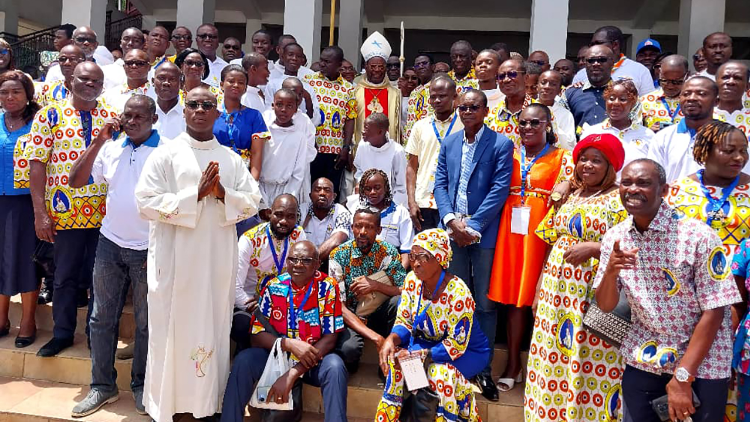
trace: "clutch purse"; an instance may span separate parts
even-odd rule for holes
[[[358,298],[359,301],[355,312],[358,317],[367,317],[380,307],[385,301],[389,299],[389,296],[379,292],[372,292]],[[393,285],[391,280],[384,271],[379,271],[367,277],[383,284],[389,285]]]
[[[664,395],[650,402],[651,405],[655,413],[657,414],[661,421],[670,421],[668,401],[668,395]],[[701,403],[694,390],[692,390],[694,409],[700,407]]]
[[[583,325],[587,331],[615,346],[620,347],[631,326],[631,312],[629,304],[623,291],[621,289],[619,300],[617,306],[610,312],[603,312],[597,305],[594,297],[590,302],[588,310],[584,316],[583,321]]]

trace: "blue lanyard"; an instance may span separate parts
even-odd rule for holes
[[[457,115],[455,112],[452,120],[444,136],[442,138],[440,135],[435,123],[435,118],[433,118],[432,123],[432,127],[435,135],[440,145],[444,139],[451,134],[452,130],[453,127],[457,119]]]
[[[396,211],[396,207],[394,202],[391,202],[388,208],[382,211],[381,214],[381,220],[384,219],[391,214]]]
[[[711,196],[709,191],[704,182],[704,170],[702,169],[696,172],[704,195],[708,201],[711,207],[711,212],[708,213],[706,224],[707,223],[710,227],[718,212],[720,212],[724,205],[727,201],[738,184],[740,179],[740,175],[737,176],[730,185],[723,190],[723,197],[719,200]]]
[[[421,307],[422,297],[424,285],[424,280],[420,286],[419,299],[417,308],[418,314],[416,318],[414,319],[412,337],[411,335],[409,349],[413,346],[414,340],[414,333],[421,324],[425,321],[427,317],[426,313],[430,306],[431,302],[434,298],[435,293],[438,292],[444,280],[446,274],[446,270],[442,270],[441,274],[435,289],[434,290],[430,301],[427,302],[424,309],[420,312],[419,309]]]
[[[166,53],[159,62],[155,65],[154,64],[153,70],[155,70],[167,60]]]
[[[680,111],[681,107],[680,103],[678,105],[674,111],[673,113],[668,103],[664,97],[660,98],[660,99],[662,103],[667,110],[668,114],[671,119],[672,122],[674,123],[675,118],[677,117]]]
[[[521,146],[521,161],[520,165],[521,169],[521,175],[522,179],[521,184],[521,198],[525,203],[525,192],[527,181],[528,175],[533,166],[538,159],[546,153],[549,149],[550,144],[546,144],[544,148],[534,157],[528,165],[526,163],[526,153],[525,146]]]
[[[82,126],[83,130],[83,135],[86,147],[90,146],[92,139],[92,116],[90,112],[81,110],[79,112]]]
[[[285,263],[288,250],[289,242],[289,237],[287,236],[284,240],[284,247],[280,261],[276,251],[270,229],[270,222],[266,229],[266,231],[269,245],[275,265],[277,270],[277,274],[282,274],[283,272],[284,263]]]
[[[297,307],[295,307],[293,300],[292,283],[291,278],[288,283],[288,294],[287,294],[289,305],[290,320],[289,322],[291,330],[293,331],[297,330]],[[303,299],[299,307],[299,311],[304,311],[304,307],[308,300],[312,292],[312,288],[316,281],[314,279],[309,282],[307,290]]]
[[[235,153],[239,153],[235,141],[235,136],[237,132],[236,121],[240,110],[235,111],[231,113],[227,113],[225,108],[221,113],[222,117],[224,121],[227,126],[229,139],[231,146]]]

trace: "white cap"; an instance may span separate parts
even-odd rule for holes
[[[386,61],[390,55],[392,50],[390,45],[384,36],[380,33],[376,31],[367,38],[363,44],[360,50],[365,62],[374,57],[381,57]]]

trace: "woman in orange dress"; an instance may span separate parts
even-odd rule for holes
[[[510,305],[507,318],[508,360],[504,373],[498,381],[498,390],[509,391],[522,379],[520,349],[523,336],[526,331],[526,308],[533,304],[539,278],[549,248],[548,244],[533,233],[549,210],[549,196],[557,183],[572,176],[575,167],[570,152],[553,146],[556,141],[552,128],[551,112],[546,106],[536,103],[524,109],[519,118],[520,132],[522,147],[514,152],[513,171],[511,181],[510,193],[503,210],[496,244],[493,269],[488,297],[492,300],[504,304]]]

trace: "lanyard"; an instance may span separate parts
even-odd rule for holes
[[[92,116],[90,112],[81,110],[79,112],[82,126],[83,130],[83,135],[86,147],[90,146],[92,139]]]
[[[235,153],[239,153],[235,143],[235,135],[238,130],[236,126],[236,120],[240,111],[238,110],[231,113],[227,113],[225,108],[221,113],[225,123],[227,126],[229,139],[231,146]]]
[[[424,286],[424,281],[420,286],[419,299],[417,308],[418,314],[414,321],[413,327],[413,331],[416,331],[419,325],[420,325],[426,320],[427,316],[426,314],[434,297],[435,292],[438,292],[444,280],[446,272],[445,270],[442,270],[441,274],[435,289],[433,293],[430,301],[428,301],[423,310],[420,313],[419,309],[421,306],[423,290]],[[414,334],[413,332],[410,341],[409,349],[413,346],[414,340]]]
[[[153,66],[153,70],[155,70],[164,63],[167,59],[166,55],[165,54],[159,62]]]
[[[723,197],[719,200],[711,196],[709,191],[704,182],[703,175],[704,177],[704,170],[698,170],[697,175],[704,195],[708,201],[711,207],[711,211],[708,214],[706,223],[710,226],[712,226],[712,222],[718,215],[721,211],[723,207],[727,202],[733,191],[739,183],[740,178],[739,174],[728,187],[723,190]]]
[[[536,161],[548,151],[550,145],[546,144],[544,148],[534,157],[528,165],[526,163],[526,151],[525,146],[522,146],[521,151],[521,175],[522,179],[521,184],[521,193],[522,201],[526,202],[525,201],[525,191],[527,182],[527,178],[529,173]]]
[[[277,274],[282,274],[288,250],[289,242],[289,237],[287,236],[284,240],[284,247],[280,261],[276,251],[270,229],[270,222],[266,229],[266,231],[269,245],[275,265],[277,270]]]
[[[675,119],[679,114],[681,107],[679,103],[673,113],[668,103],[664,97],[663,97],[660,99],[662,103],[667,110],[668,114],[671,119],[671,120],[673,124]]]
[[[287,294],[289,305],[290,320],[289,322],[291,330],[294,331],[297,329],[297,309],[304,312],[304,307],[310,297],[315,280],[309,282],[307,290],[303,299],[300,304],[299,308],[295,307],[293,299],[292,284],[291,278],[288,283],[288,296]]]
[[[435,123],[435,119],[433,117],[432,123],[432,127],[434,131],[434,133],[440,145],[442,143],[443,139],[444,139],[451,134],[452,129],[457,119],[457,115],[455,112],[452,120],[444,136],[442,138],[440,135]]]

